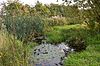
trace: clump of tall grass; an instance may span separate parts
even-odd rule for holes
[[[30,51],[28,50],[31,50],[30,45],[26,44],[24,44],[20,41],[16,39],[16,37],[10,34],[6,31],[0,30],[0,66],[29,66],[29,65],[28,61],[29,63]],[[31,47],[33,47],[32,45]]]
[[[43,33],[45,26],[44,26],[42,18],[39,16],[20,16],[22,15],[13,17],[9,16],[10,17],[5,16],[5,20],[4,23],[6,26],[8,32],[12,34],[13,34],[16,33],[14,34],[18,37],[17,38],[22,40],[23,39],[30,35],[40,33],[40,34]],[[29,36],[29,38],[30,38],[30,37]]]

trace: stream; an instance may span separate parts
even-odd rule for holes
[[[32,52],[31,61],[31,66],[63,66],[64,59],[66,59],[69,52],[75,51],[67,46],[69,45],[64,42],[61,43],[56,45],[54,45],[47,43],[43,43],[35,47]]]

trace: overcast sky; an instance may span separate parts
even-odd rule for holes
[[[58,3],[57,0],[18,0],[22,3],[25,4],[29,4],[30,6],[34,6],[37,1],[38,1],[44,4],[48,4],[52,3],[59,4],[63,3],[62,0],[58,0],[60,1]],[[6,0],[0,0],[0,11],[2,7],[1,4],[1,3],[6,2],[8,1]],[[14,0],[12,0],[12,1],[13,1]]]
[[[58,3],[57,0],[18,0],[22,3],[25,4],[29,4],[30,6],[34,6],[37,1],[42,2],[40,3],[47,4],[54,3],[57,4],[55,3],[59,4],[63,3],[62,0],[58,0],[60,1]],[[1,4],[1,3],[6,2],[8,1],[6,0],[0,0],[0,11],[2,7]],[[13,1],[14,0],[12,0],[12,1]]]
[[[45,4],[56,3],[60,3],[58,4],[62,3],[62,0],[59,0],[59,2],[55,2],[58,0],[18,0],[21,2],[25,4],[34,5],[36,5],[34,4],[38,1]],[[5,2],[7,2],[7,0],[0,0],[0,3]]]

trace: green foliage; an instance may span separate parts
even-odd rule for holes
[[[67,57],[69,58],[65,59],[64,64],[64,66],[99,66],[100,65],[99,61],[100,63],[100,54],[99,49],[100,51],[100,44],[99,46],[100,42],[99,38],[100,40],[100,36],[98,33],[97,35],[89,37],[87,37],[88,46],[86,50],[82,52],[76,53],[72,53]]]
[[[49,32],[46,33],[48,37],[48,41],[52,43],[55,42],[55,43],[62,42],[68,40],[72,37],[81,37],[85,39],[87,36],[85,36],[89,34],[88,33],[87,31],[83,29],[84,28],[80,26],[82,25],[67,25],[65,26],[59,26],[61,27],[57,26],[53,27],[53,30]]]
[[[57,31],[53,30],[52,32],[48,32],[47,35],[48,37],[47,42],[52,43],[56,43],[54,44],[59,43],[63,41],[64,41],[64,37],[60,31]]]
[[[36,12],[37,13],[44,16],[48,16],[50,14],[50,10],[45,6],[47,5],[44,5],[38,1],[37,2],[35,6]]]
[[[46,20],[48,24],[48,26],[62,26],[67,24],[66,20],[67,19],[62,17],[59,17],[55,18],[47,18]]]
[[[100,35],[98,34],[100,31],[100,5],[99,7],[100,1],[94,0],[88,0],[87,3],[89,4],[84,6],[87,7],[91,7],[91,9],[82,10],[78,10],[78,7],[83,5],[84,8],[83,2],[86,0],[80,0],[82,1],[76,0],[77,2],[76,4],[71,6],[67,4],[69,6],[60,5],[56,4],[44,5],[38,1],[35,7],[31,7],[28,5],[23,5],[17,1],[13,2],[8,2],[8,5],[4,5],[3,19],[7,29],[8,33],[4,34],[4,32],[0,31],[0,66],[29,66],[28,63],[31,48],[32,48],[37,44],[31,43],[30,44],[30,40],[32,40],[34,36],[40,36],[40,35],[45,33],[46,34],[48,38],[47,40],[48,42],[57,44],[64,41],[69,40],[71,41],[71,45],[78,47],[78,50],[82,50],[79,48],[82,48],[82,42],[81,38],[85,40],[88,45],[87,50],[79,53],[73,53],[68,56],[68,60],[65,60],[65,66],[99,66],[100,64],[100,54],[99,52],[100,48],[99,43],[100,45]],[[90,30],[89,31],[79,24],[83,23],[84,20]],[[22,41],[17,40],[17,38],[26,41],[24,42],[20,42]],[[0,21],[0,29],[2,24]],[[66,0],[63,1],[70,3]],[[76,24],[74,25],[69,25],[70,24]],[[52,18],[55,17],[56,15],[56,18]],[[78,37],[78,39],[75,38]],[[29,43],[27,43],[28,40]],[[85,46],[84,43],[83,45]],[[68,25],[66,25],[67,23]]]
[[[18,39],[21,39],[26,37],[31,34],[36,33],[41,33],[39,34],[43,33],[45,26],[44,28],[44,24],[42,18],[38,16],[19,16],[13,17],[9,16],[5,16],[5,19],[4,24],[5,24],[8,31],[13,34],[14,34],[14,32]]]
[[[100,28],[100,26],[98,26],[99,28],[95,28],[97,26],[95,25],[97,23],[100,25],[100,7],[99,4],[100,4],[100,1],[97,0],[88,0],[87,3],[85,3],[86,2],[86,0],[64,0],[64,2],[68,5],[72,4],[72,1],[76,2],[76,4],[74,4],[76,7],[78,7],[82,9],[80,11],[83,11],[81,12],[80,17],[82,21],[84,19],[84,20],[87,20],[88,19],[88,21],[86,22],[87,23],[87,25],[90,28],[90,30],[93,30],[94,31],[96,29],[97,31],[100,31],[99,27]],[[71,11],[68,12],[74,11],[75,9],[72,10],[71,9],[68,9],[71,10]],[[74,14],[75,12],[73,12]],[[84,12],[86,12],[84,13]],[[69,8],[70,8],[70,7]],[[69,14],[69,13],[68,13]],[[69,15],[70,16],[70,15]]]
[[[30,52],[32,47],[33,48],[35,45],[35,43],[31,44],[26,44],[26,46],[24,46],[22,42],[13,38],[15,37],[11,35],[6,32],[7,31],[0,30],[0,66],[28,66],[29,65],[28,61],[29,63]],[[26,53],[27,54],[24,53],[25,51]]]
[[[80,18],[79,13],[80,15],[80,11],[79,11],[77,6],[68,6],[55,4],[45,5],[41,4],[43,3],[37,2],[35,6],[36,7],[30,7],[30,6],[26,4],[27,5],[21,5],[23,4],[18,1],[14,1],[16,2],[11,2],[10,4],[9,1],[7,7],[6,5],[4,6],[5,10],[4,10],[6,14],[7,15],[14,16],[12,17],[18,16],[18,18],[20,14],[21,18],[23,16],[31,16],[29,15],[34,16],[38,15],[44,17],[44,21],[46,17],[47,18],[46,21],[51,23],[48,24],[52,26],[56,25],[54,26],[60,25],[71,24],[75,24],[79,23],[77,24],[81,23],[81,20],[78,18]],[[58,17],[56,18],[51,18],[53,17]]]
[[[86,43],[85,40],[81,37],[71,37],[67,43],[69,44],[69,47],[73,48],[75,52],[76,51],[79,52],[85,50],[87,46],[86,47]]]
[[[12,1],[14,2],[10,2],[6,3],[9,5],[4,5],[4,10],[5,8],[4,13],[6,13],[6,15],[16,16],[17,15],[29,15],[30,13],[30,6],[26,4],[27,5],[24,5],[18,1]]]
[[[67,24],[68,25],[80,24],[82,24],[82,21],[78,18],[80,17],[75,17],[77,18],[66,18]]]

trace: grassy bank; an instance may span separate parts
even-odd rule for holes
[[[7,32],[5,31],[0,30],[0,66],[29,66],[29,59],[31,54],[30,50],[34,48],[33,47],[37,44],[35,43],[23,44],[23,42],[20,42],[22,41],[16,39],[16,36],[14,40],[14,36],[13,36]]]
[[[79,52],[74,52],[69,54],[67,59],[65,59],[64,64],[64,66],[100,66],[100,34],[96,34],[98,33],[88,31],[85,27],[79,24],[77,24],[75,25],[58,26],[55,26],[51,28],[53,29],[49,32],[44,33],[46,34],[48,38],[47,41],[51,43],[57,43],[55,44],[68,40],[70,40],[71,37],[83,37],[81,38],[85,39],[85,41],[87,45],[87,46],[86,50]],[[21,66],[19,65],[24,66],[29,66],[28,63],[30,55],[30,50],[34,48],[33,47],[37,44],[33,43],[23,44],[22,42],[16,39],[14,41],[14,37],[10,34],[5,31],[0,31],[0,66]]]
[[[53,27],[53,30],[51,32],[47,33],[48,38],[49,36],[48,41],[52,43],[55,42],[57,43],[60,42],[70,39],[70,37],[79,36],[84,38],[86,42],[87,46],[86,50],[85,50],[81,52],[76,52],[70,53],[67,59],[65,59],[64,64],[64,66],[100,66],[100,34],[95,34],[95,36],[93,32],[93,34],[81,25],[77,24],[78,25],[73,25],[59,26],[61,27],[57,26]]]
[[[92,37],[89,37],[87,41],[88,41],[88,45],[86,50],[82,52],[75,53],[71,53],[65,61],[64,64],[64,66],[100,66],[100,35],[96,35]]]
[[[62,26],[54,26],[52,30],[52,31],[46,33],[47,37],[48,35],[48,40],[46,41],[53,43],[57,43],[62,42],[71,38],[72,37],[79,36],[85,38],[87,37],[87,34],[89,36],[88,32],[90,31],[85,30],[85,29],[82,25],[78,24],[74,25],[70,25]]]

